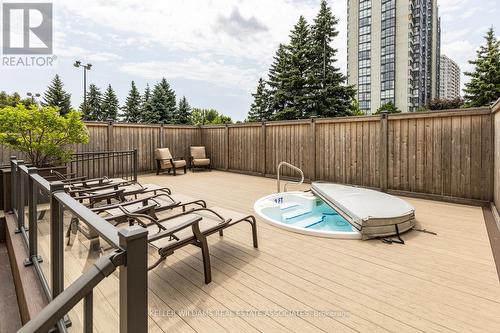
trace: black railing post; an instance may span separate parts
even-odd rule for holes
[[[17,229],[14,231],[17,233],[21,233],[25,226],[24,219],[25,221],[25,187],[23,173],[19,166],[24,165],[24,161],[18,160],[16,168],[16,181],[15,186],[17,187],[16,192],[16,199],[17,221]]]
[[[16,195],[16,190],[17,186],[16,182],[16,178],[17,164],[16,166],[17,157],[15,156],[11,156],[10,158],[11,172],[11,209],[15,214],[16,204],[16,199],[17,199]]]
[[[93,331],[93,290],[92,290],[84,297],[83,304],[84,311],[83,324],[83,332],[86,333],[92,333]]]
[[[64,190],[64,184],[59,181],[50,183],[50,208],[51,212],[50,229],[50,245],[52,287],[52,298],[54,299],[64,290],[64,217],[63,206],[57,199],[54,194]]]
[[[147,260],[147,229],[138,226],[134,226],[119,231],[119,247],[126,251],[126,261],[124,265],[120,266],[119,273],[120,329],[120,333],[147,332],[148,326],[148,277],[147,273],[148,269]]]
[[[133,179],[136,183],[137,181],[138,163],[138,155],[137,157],[138,152],[136,148],[133,151]]]
[[[24,265],[27,266],[32,265],[34,260],[35,261],[41,262],[42,260],[38,254],[37,239],[37,220],[38,216],[37,211],[37,205],[38,189],[32,177],[32,175],[37,173],[37,167],[29,167],[28,170],[28,210],[29,232],[29,257],[24,261]]]

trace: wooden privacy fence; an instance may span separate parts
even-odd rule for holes
[[[490,108],[481,108],[436,112],[393,114],[389,115],[258,123],[201,127],[201,140],[209,152],[215,168],[257,175],[274,176],[278,162],[285,161],[300,167],[308,180],[319,180],[350,184],[399,192],[411,192],[485,201],[492,201],[493,175],[493,137],[492,114]],[[294,176],[293,170],[284,175]]]
[[[488,108],[479,108],[389,115],[239,124],[211,126],[182,126],[88,122],[87,126],[91,137],[89,144],[76,146],[76,152],[89,151],[138,150],[138,172],[154,171],[154,149],[158,147],[169,147],[174,156],[189,157],[189,147],[193,145],[205,145],[214,168],[256,175],[274,176],[279,162],[285,161],[300,167],[308,180],[320,180],[378,188],[395,192],[409,192],[473,200],[493,201],[494,147],[493,112]],[[0,158],[5,164],[13,153],[0,146]],[[291,170],[285,170],[284,175],[296,176]]]

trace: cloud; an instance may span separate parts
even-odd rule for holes
[[[214,28],[215,32],[219,32],[222,31],[235,38],[242,40],[252,37],[256,34],[268,31],[268,27],[262,23],[253,16],[247,18],[243,17],[239,10],[237,8],[233,8],[233,10],[228,17],[221,15],[219,15],[216,19],[215,27]]]
[[[196,58],[190,58],[182,61],[169,61],[161,62],[157,61],[141,62],[132,62],[126,63],[119,67],[119,70],[130,75],[139,76],[149,80],[158,80],[165,76],[168,79],[184,79],[208,82],[214,85],[225,87],[238,88],[246,91],[249,87],[253,87],[258,77],[258,72],[252,68],[242,68],[234,65],[226,64],[221,61],[207,60],[203,61]]]

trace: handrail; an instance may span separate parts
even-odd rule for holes
[[[120,265],[119,279],[120,307],[120,332],[142,332],[147,330],[147,239],[148,231],[144,228],[137,226],[119,229],[114,226],[66,193],[64,183],[60,181],[49,181],[38,174],[38,168],[30,167],[12,155],[11,160],[11,197],[13,204],[13,216],[16,220],[18,230],[29,251],[29,257],[24,261],[25,266],[33,266],[49,303],[44,309],[21,328],[21,332],[46,332],[55,326],[59,332],[67,332],[66,326],[69,320],[67,314],[75,305],[83,299],[83,327],[85,332],[92,332],[93,322],[93,289]],[[64,210],[93,230],[103,239],[116,249],[115,253],[100,259],[86,272],[66,288],[64,288]],[[41,192],[50,198],[50,247],[49,256],[51,279],[49,284],[41,267],[42,259],[38,252],[37,226],[38,222],[38,198]],[[25,215],[26,203],[28,207],[28,229],[25,223]],[[138,151],[134,150],[132,156],[136,165]],[[136,167],[134,167],[134,176],[136,176]]]
[[[32,319],[17,332],[20,333],[48,332],[55,324],[79,302],[83,299],[92,294],[92,290],[105,278],[115,271],[117,266],[114,262],[114,258],[118,253],[103,257],[96,261],[89,269],[62,292],[44,308]]]
[[[286,192],[288,184],[292,184],[299,185],[303,184],[304,180],[304,175],[303,171],[299,168],[287,162],[283,161],[278,164],[277,169],[277,191],[279,194],[280,190],[280,170],[282,166],[286,166],[297,171],[298,171],[301,176],[301,180],[298,182],[291,182],[289,181],[285,183],[284,188],[284,192]]]

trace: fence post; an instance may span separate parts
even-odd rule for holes
[[[143,332],[147,332],[148,326],[148,296],[147,235],[148,233],[146,229],[138,226],[134,226],[126,229],[122,229],[118,232],[120,248],[126,251],[126,260],[125,265],[120,266],[119,273],[120,331],[122,333]]]
[[[262,166],[262,175],[265,176],[266,174],[266,126],[265,119],[263,119],[261,123],[261,152],[262,156],[261,160]]]
[[[114,150],[114,139],[113,134],[114,136],[113,129],[113,121],[108,119],[107,124],[107,151],[110,152]],[[107,171],[105,174],[109,175],[111,177],[115,177],[114,163],[114,159],[108,158],[107,161]],[[111,166],[113,163],[113,172],[111,172]]]
[[[14,233],[20,233],[25,226],[25,187],[24,178],[21,170],[19,167],[20,165],[24,165],[24,161],[21,160],[17,161],[17,165],[15,174],[16,180],[15,186],[17,186],[16,193],[17,227]]]
[[[314,116],[312,118],[311,116],[310,133],[310,141],[311,153],[310,162],[312,166],[311,167],[311,181],[317,180],[316,179],[316,120]]]
[[[160,138],[159,142],[160,144],[160,148],[164,148],[164,124],[161,124],[160,127]]]
[[[387,191],[388,167],[388,119],[389,113],[386,111],[382,111],[380,121],[380,155],[379,162],[380,174],[379,185],[381,191]]]
[[[32,265],[34,261],[42,262],[42,258],[38,255],[37,238],[37,204],[38,190],[36,185],[32,178],[32,175],[37,173],[37,167],[29,167],[28,170],[28,206],[29,212],[28,216],[29,224],[29,257],[24,261],[24,265],[27,266]]]
[[[62,204],[56,199],[54,194],[57,192],[64,191],[64,183],[58,181],[50,183],[50,230],[50,247],[51,267],[52,289],[52,298],[54,299],[63,291],[64,287],[64,217]]]
[[[11,191],[10,198],[11,196],[10,205],[10,209],[13,213],[15,212],[16,204],[16,187],[17,189],[15,173],[16,167],[16,164],[13,162],[17,160],[17,156],[10,156],[11,176],[10,174],[11,182]]]
[[[229,161],[230,157],[229,148],[229,127],[227,123],[225,125],[225,164],[225,168],[224,168],[227,172],[229,169]]]
[[[137,182],[138,164],[138,152],[136,148],[134,148],[133,153],[133,176],[134,182]]]

